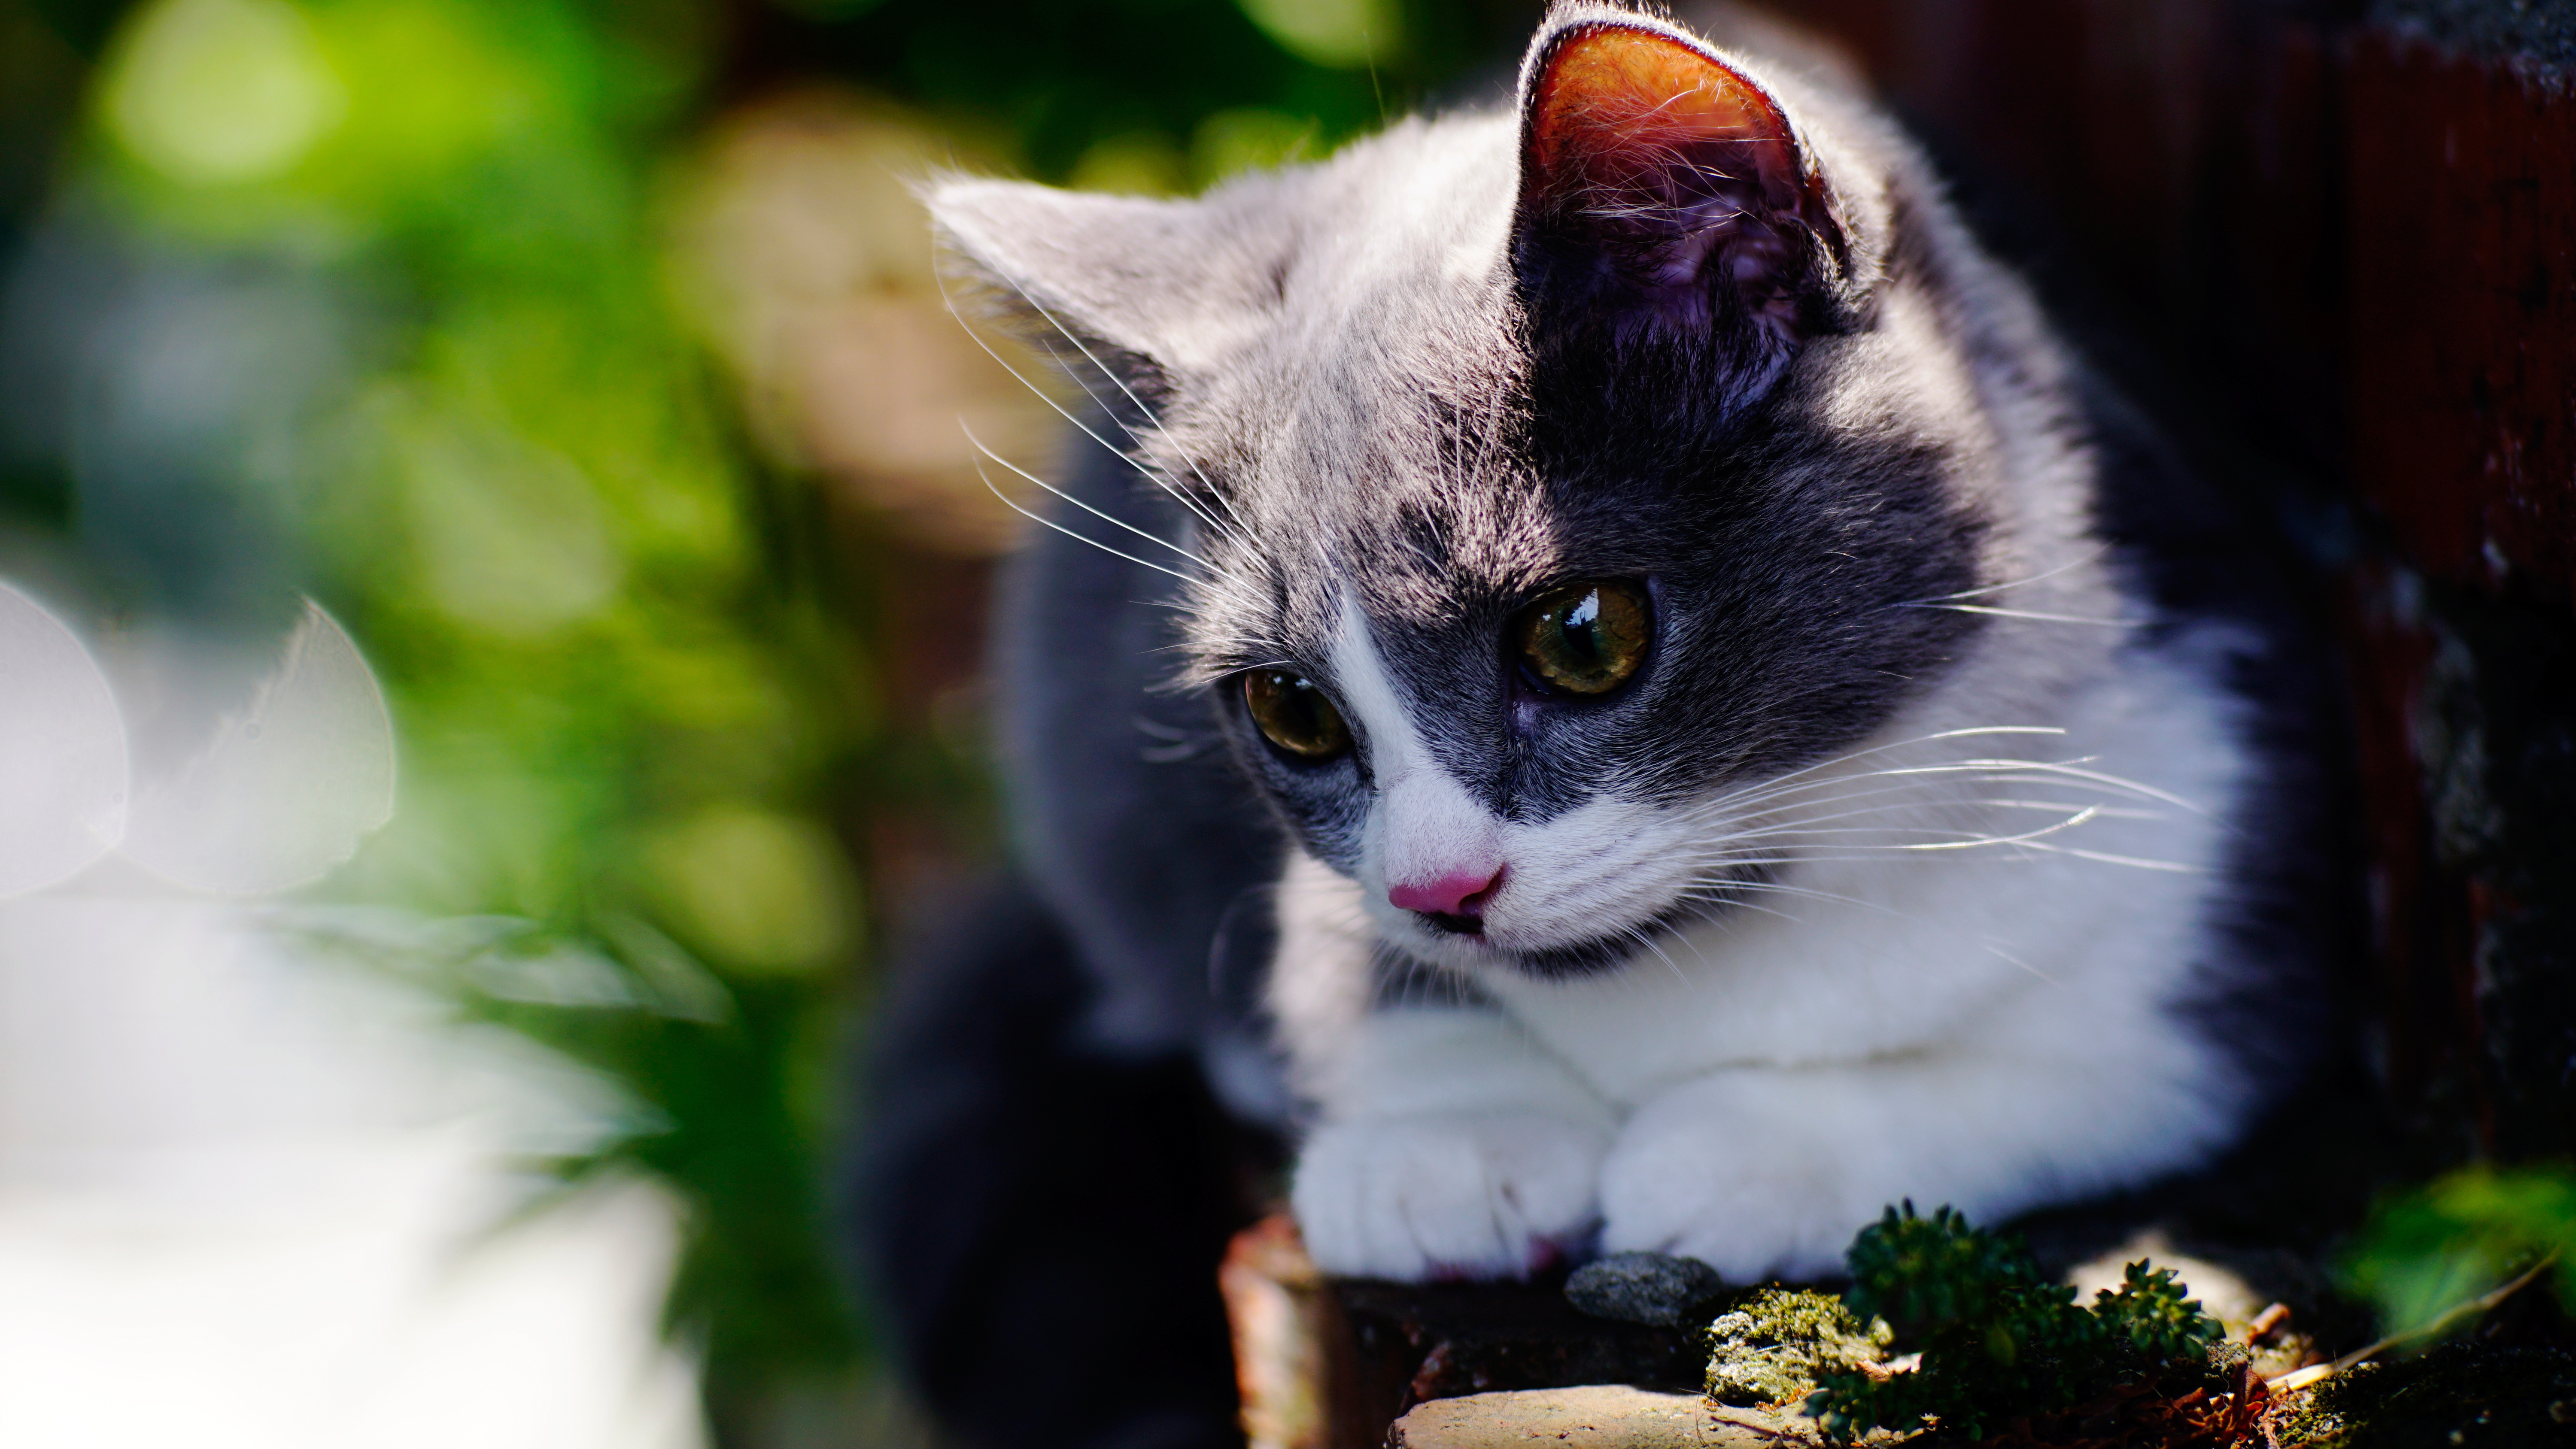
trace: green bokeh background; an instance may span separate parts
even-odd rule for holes
[[[209,646],[272,647],[306,594],[348,626],[383,681],[399,730],[403,786],[396,822],[308,901],[400,908],[442,929],[314,934],[346,959],[434,985],[464,1021],[501,1022],[607,1074],[628,1098],[628,1132],[554,1173],[645,1172],[684,1205],[684,1248],[667,1320],[699,1352],[719,1442],[780,1442],[798,1403],[872,1369],[866,1318],[831,1261],[830,1156],[856,1107],[845,1087],[886,932],[921,874],[889,876],[883,839],[913,840],[950,866],[990,853],[992,834],[974,721],[928,707],[920,658],[971,674],[982,560],[934,560],[865,505],[755,443],[737,383],[694,325],[674,271],[675,216],[711,131],[765,98],[828,85],[889,108],[978,161],[1040,180],[1183,191],[1244,166],[1319,153],[1395,114],[1502,76],[1535,6],[1477,0],[1115,0],[970,6],[909,0],[0,0],[0,265],[10,406],[0,410],[0,571],[93,620],[173,621]],[[581,992],[540,967],[579,958]]]

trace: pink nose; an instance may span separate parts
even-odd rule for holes
[[[1498,867],[1480,872],[1473,870],[1454,872],[1426,881],[1408,882],[1391,885],[1388,892],[1389,902],[1401,909],[1429,913],[1474,917],[1499,882],[1504,872]]]

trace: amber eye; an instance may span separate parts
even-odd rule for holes
[[[1299,675],[1279,670],[1254,670],[1243,676],[1244,695],[1251,715],[1263,734],[1274,744],[1296,757],[1318,761],[1338,755],[1350,748],[1351,736],[1343,717],[1320,688]]]
[[[1524,658],[1538,680],[1555,689],[1585,695],[1606,693],[1633,675],[1646,658],[1652,627],[1648,603],[1642,589],[1623,582],[1578,584],[1543,596],[1520,615],[1517,633]]]

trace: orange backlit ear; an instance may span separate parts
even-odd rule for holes
[[[1571,29],[1541,58],[1525,113],[1525,174],[1543,205],[1631,213],[1638,207],[1690,208],[1718,199],[1721,192],[1755,191],[1737,198],[1791,214],[1802,210],[1811,184],[1789,123],[1773,100],[1750,81],[1702,51],[1666,34],[1609,24]]]
[[[1824,187],[1784,109],[1760,85],[1670,26],[1642,19],[1581,19],[1541,38],[1525,71],[1519,216],[1525,283],[1542,273],[1582,293],[1612,282],[1651,319],[1690,330],[1718,325],[1727,317],[1753,318],[1775,341],[1790,342],[1804,332],[1798,296],[1819,265],[1818,245],[1838,256],[1842,243]]]

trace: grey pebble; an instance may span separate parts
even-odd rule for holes
[[[1722,1295],[1726,1286],[1716,1270],[1698,1260],[1648,1252],[1629,1252],[1604,1257],[1573,1272],[1564,1291],[1571,1306],[1594,1317],[1659,1326],[1678,1326],[1694,1320],[1694,1310]]]

